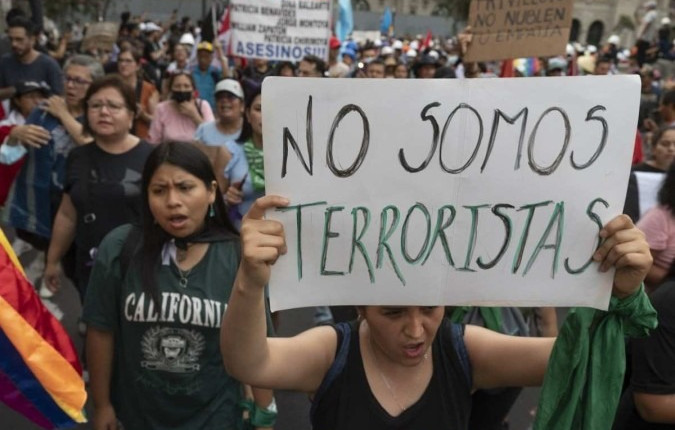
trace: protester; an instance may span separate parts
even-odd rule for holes
[[[629,388],[623,393],[614,422],[613,430],[672,430],[675,425],[675,410],[672,406],[673,397],[675,392],[675,369],[673,365],[675,361],[675,314],[675,284],[672,280],[662,285],[649,296],[658,316],[658,325],[648,338],[630,340],[631,362],[631,375]]]
[[[306,55],[300,62],[298,68],[298,77],[324,77],[326,72],[326,65],[324,61],[320,58],[313,55]]]
[[[180,44],[176,44],[173,50],[173,61],[169,63],[165,71],[162,81],[162,86],[161,91],[163,100],[167,99],[171,90],[171,82],[174,75],[186,73],[191,73],[189,65],[189,52],[187,46]]]
[[[14,84],[20,80],[30,80],[38,82],[45,81],[55,94],[61,95],[64,91],[63,74],[57,62],[47,55],[39,52],[34,48],[38,31],[35,26],[27,17],[17,16],[8,23],[7,33],[11,43],[12,53],[4,55],[0,60],[0,100],[10,98],[14,92]]]
[[[257,85],[260,85],[265,77],[270,76],[274,73],[274,70],[270,64],[268,60],[260,58],[254,58],[247,66],[243,68],[242,74],[242,78],[248,79],[253,82]]]
[[[37,284],[38,277],[43,273],[44,259],[43,252],[47,250],[52,232],[52,226],[66,182],[66,159],[70,151],[77,146],[88,142],[81,123],[83,114],[82,101],[92,81],[103,76],[103,68],[92,56],[76,55],[68,60],[64,66],[65,86],[65,96],[52,95],[42,107],[33,111],[26,120],[26,124],[32,126],[30,136],[24,136],[22,143],[27,149],[25,161],[10,190],[2,216],[2,221],[16,230],[17,236],[39,251],[35,259],[35,270],[28,270],[30,280]],[[74,276],[68,264],[65,272],[70,276]]]
[[[222,146],[226,145],[228,141],[232,141],[236,139],[240,136],[244,122],[243,118],[244,110],[244,92],[238,81],[231,79],[224,79],[219,82],[215,88],[216,110],[217,117],[214,121],[201,123],[195,131],[194,138],[196,140],[212,146]]]
[[[395,78],[402,79],[409,78],[409,73],[408,68],[406,64],[402,62],[397,63],[397,64],[395,68],[394,75]]]
[[[245,218],[242,227],[243,257],[221,330],[221,347],[226,367],[231,374],[245,382],[277,389],[292,389],[309,393],[313,402],[311,416],[313,428],[385,428],[393,425],[403,428],[466,428],[470,405],[470,394],[473,389],[511,386],[536,385],[542,382],[554,339],[511,337],[476,327],[453,326],[443,318],[443,308],[436,306],[364,306],[359,308],[360,319],[346,326],[313,328],[292,338],[266,339],[266,330],[264,289],[269,280],[271,266],[287,248],[281,223],[262,218],[266,210],[290,204],[285,198],[269,195],[257,200]],[[593,256],[603,272],[615,266],[614,295],[622,299],[637,292],[651,264],[648,247],[642,234],[626,216],[619,216],[607,223],[600,234],[607,239]]]
[[[15,93],[11,100],[11,109],[7,117],[0,122],[0,139],[2,147],[0,151],[0,206],[4,205],[9,190],[23,163],[26,149],[19,144],[23,141],[30,141],[34,135],[41,136],[46,140],[50,138],[48,132],[40,127],[25,124],[25,119],[31,111],[43,103],[50,94],[51,89],[45,82],[25,81],[18,81],[15,86]]]
[[[136,113],[136,105],[134,91],[120,77],[112,75],[95,81],[88,90],[84,100],[86,108],[84,128],[93,138],[93,143],[73,150],[68,157],[66,177],[63,197],[54,221],[53,233],[49,246],[44,277],[47,287],[54,293],[61,287],[61,261],[73,241],[76,245],[76,287],[83,300],[97,248],[105,235],[119,225],[140,220],[140,172],[152,146],[129,133]]]
[[[173,73],[168,80],[168,86],[171,90],[170,99],[160,102],[157,106],[148,135],[148,141],[152,143],[160,143],[170,141],[191,141],[198,126],[205,122],[212,122],[214,118],[210,105],[204,100],[194,98],[195,86],[191,73],[187,72]]]
[[[141,58],[139,51],[132,47],[129,47],[121,50],[118,56],[118,72],[129,86],[134,89],[136,96],[137,109],[138,113],[134,121],[132,130],[135,135],[142,139],[146,139],[148,135],[154,112],[159,101],[159,93],[156,87],[151,83],[143,78],[142,66],[140,62]]]
[[[229,75],[229,70],[227,60],[223,55],[219,43],[214,45],[204,40],[197,45],[197,65],[193,69],[192,74],[199,97],[207,101],[214,111],[216,107],[215,100],[215,88],[217,83]],[[212,65],[214,49],[214,46],[218,61],[222,64],[220,69]]]
[[[658,193],[658,204],[645,213],[637,225],[645,234],[654,262],[648,273],[645,281],[648,291],[653,291],[664,281],[672,270],[675,259],[675,164],[671,164],[664,181]]]
[[[636,46],[637,52],[636,56],[639,67],[641,67],[647,60],[647,52],[655,40],[658,29],[657,19],[658,13],[656,10],[657,2],[653,0],[645,2],[644,7],[646,10],[640,21],[640,26],[637,33],[637,39]]]
[[[289,61],[282,61],[277,63],[276,68],[275,66],[274,76],[291,77],[296,77],[296,67],[294,63]]]
[[[226,146],[231,155],[231,159],[225,169],[225,175],[228,181],[227,191],[225,195],[227,204],[231,206],[230,215],[235,225],[239,228],[243,215],[247,212],[254,201],[265,194],[263,156],[262,111],[261,93],[259,88],[248,96],[245,107],[245,122],[241,135],[234,141],[227,141]]]
[[[224,370],[219,351],[219,328],[232,291],[240,253],[237,232],[229,221],[208,159],[191,144],[169,142],[157,146],[149,156],[143,171],[141,195],[143,215],[142,227],[123,226],[111,232],[102,243],[95,262],[84,308],[84,318],[88,325],[86,348],[90,367],[95,429],[116,429],[118,420],[125,429],[181,429],[242,428],[242,385]],[[271,391],[254,389],[255,404],[248,403],[255,427],[272,427],[276,415]]]
[[[375,58],[369,62],[366,66],[366,78],[385,78],[385,65],[383,60],[379,58]]]

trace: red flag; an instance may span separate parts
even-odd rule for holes
[[[514,70],[513,59],[507,59],[502,62],[500,74],[499,76],[503,78],[508,77],[514,77],[515,75]]]
[[[424,40],[421,45],[421,50],[425,49],[429,47],[430,47],[432,39],[432,34],[430,30],[428,30]]]
[[[226,55],[230,56],[232,52],[230,41],[231,35],[230,12],[230,7],[228,6],[225,10],[221,18],[219,28],[218,27],[216,38],[223,48]]]

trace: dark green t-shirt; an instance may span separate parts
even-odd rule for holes
[[[84,306],[83,319],[89,325],[101,330],[112,331],[115,337],[115,365],[111,390],[111,398],[118,417],[126,430],[175,429],[215,429],[224,430],[240,428],[241,413],[236,403],[241,399],[241,384],[226,373],[219,348],[219,330],[232,288],[238,264],[238,240],[211,243],[205,256],[187,275],[188,283],[184,289],[179,283],[179,273],[174,263],[159,266],[156,277],[160,302],[158,307],[143,291],[138,268],[132,262],[122,282],[119,255],[131,227],[127,225],[113,230],[102,242],[92,271]]]

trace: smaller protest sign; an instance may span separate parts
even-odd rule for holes
[[[230,4],[231,22],[231,41],[230,52],[234,55],[250,58],[258,58],[276,61],[298,61],[307,55],[314,55],[325,60],[328,60],[328,44],[330,36],[331,2],[327,0],[232,0]]]
[[[111,51],[117,39],[119,25],[114,22],[97,22],[90,25],[82,42],[82,50],[86,52],[93,49]]]
[[[525,57],[563,55],[570,31],[573,4],[573,0],[553,0],[544,2],[527,0],[473,0],[470,7],[469,22],[474,36],[464,60],[471,62]]]

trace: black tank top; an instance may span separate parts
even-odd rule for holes
[[[471,405],[470,388],[472,384],[470,378],[471,372],[463,340],[463,326],[452,324],[449,320],[444,319],[434,340],[432,349],[433,369],[432,377],[424,393],[418,401],[395,418],[390,416],[382,407],[372,393],[366,377],[362,361],[358,333],[358,324],[354,322],[335,327],[338,333],[338,343],[335,361],[314,397],[311,414],[313,430],[463,430],[467,429]]]

